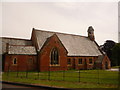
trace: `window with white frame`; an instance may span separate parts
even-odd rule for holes
[[[17,58],[13,58],[13,65],[17,65]]]

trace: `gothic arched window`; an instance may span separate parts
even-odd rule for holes
[[[14,58],[13,60],[13,64],[16,65],[17,63],[17,58]]]
[[[50,61],[51,65],[53,65],[59,64],[59,53],[57,49],[58,48],[53,48],[51,52],[51,63]]]

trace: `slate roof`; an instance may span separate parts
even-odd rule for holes
[[[6,53],[7,52],[9,53],[7,54],[19,54],[17,53],[22,54],[36,54],[34,49],[35,49],[32,45],[32,41],[31,40],[21,39],[12,38],[0,37],[0,39],[2,42],[2,54]],[[7,49],[7,42],[9,46],[8,51]]]
[[[95,56],[102,55],[102,53],[100,52],[98,47],[95,42],[90,40],[88,37],[77,35],[68,34],[55,32],[45,31],[33,29],[34,30],[33,33],[35,33],[36,38],[38,47],[38,49],[36,50],[40,51],[40,50],[43,46],[46,40],[54,34],[56,34],[64,46],[68,52],[68,56]]]
[[[104,55],[99,55],[97,60],[94,62],[98,63],[102,63],[102,61],[104,57]]]
[[[31,55],[37,55],[36,50],[34,46],[18,46],[10,45],[8,49],[8,54],[18,54]]]

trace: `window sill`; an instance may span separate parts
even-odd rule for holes
[[[60,66],[60,64],[56,64],[58,65],[49,65],[52,66]]]
[[[70,64],[66,65],[69,66],[73,66]]]
[[[88,65],[92,65],[94,64],[90,64]]]
[[[85,64],[78,64],[78,66],[83,65]]]

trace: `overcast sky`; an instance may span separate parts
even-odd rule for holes
[[[116,42],[118,42],[118,2],[2,2],[2,36],[7,37],[22,38],[26,39],[30,39],[32,30],[33,27],[37,29],[51,31],[66,33],[76,34],[78,35],[87,36],[87,30],[89,26],[93,26],[95,33],[95,38],[98,43],[98,44],[102,44],[106,41],[104,40],[112,40]]]

